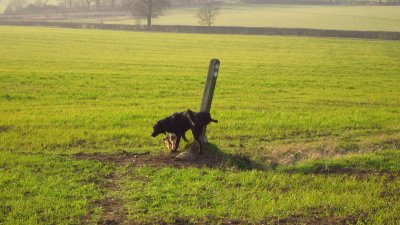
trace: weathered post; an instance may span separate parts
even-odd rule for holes
[[[220,65],[220,61],[217,59],[212,59],[210,62],[207,78],[204,90],[201,104],[200,111],[209,112],[210,112],[211,105],[213,97],[215,87]],[[208,143],[208,141],[205,132],[206,132],[206,128],[204,128],[202,136],[203,142],[204,143]]]

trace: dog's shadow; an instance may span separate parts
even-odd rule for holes
[[[222,169],[245,170],[263,170],[265,169],[263,165],[252,160],[246,155],[242,154],[232,154],[221,151],[219,147],[213,143],[207,143],[203,145],[203,153],[200,155],[198,155],[198,144],[194,143],[188,143],[184,148],[184,152],[190,152],[192,157],[189,161],[196,166],[203,167],[208,167]]]

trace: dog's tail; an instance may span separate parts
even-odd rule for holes
[[[212,119],[212,117],[210,121],[216,123],[218,123],[218,120]]]

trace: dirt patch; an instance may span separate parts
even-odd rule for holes
[[[99,203],[103,210],[103,213],[101,218],[99,222],[99,224],[104,224],[108,225],[121,224],[126,220],[126,213],[123,207],[123,205],[121,201],[113,198],[107,198]]]
[[[129,164],[135,167],[148,166],[157,168],[168,167],[182,168],[187,167],[220,167],[223,161],[222,157],[212,154],[206,153],[196,158],[190,162],[178,160],[175,158],[179,153],[172,153],[150,154],[149,152],[141,153],[136,153],[123,151],[121,152],[109,154],[107,153],[96,153],[92,154],[80,153],[74,155],[77,159],[84,160],[91,160],[110,163],[113,163],[119,166],[123,166]]]
[[[111,197],[106,197],[105,199],[94,201],[90,203],[93,207],[91,208],[100,207],[102,210],[102,214],[97,224],[111,225],[122,224],[127,218],[127,213],[124,207],[123,200]],[[115,173],[111,173],[105,177],[105,181],[96,184],[99,188],[106,189],[109,191],[114,191],[118,189],[117,184],[120,177]],[[95,213],[92,209],[88,214],[81,218],[81,224],[92,224],[93,220],[92,215]]]
[[[202,155],[198,155],[197,151],[193,151],[195,158],[190,161],[185,161],[177,159],[176,156],[181,152],[173,153],[167,153],[151,154],[150,152],[138,153],[124,151],[113,153],[95,153],[91,154],[83,153],[74,154],[75,159],[86,160],[91,160],[110,163],[113,163],[118,166],[124,166],[129,165],[133,167],[137,167],[148,166],[156,168],[170,167],[179,168],[191,167],[204,168],[234,168],[246,170],[247,169],[259,169],[262,167],[250,160],[247,156],[238,154],[234,155],[224,153],[215,148],[215,146],[211,146],[210,148],[204,149]],[[185,149],[192,148],[192,145],[188,145]]]
[[[98,206],[102,208],[102,214],[97,224],[112,225],[122,224],[127,219],[126,216],[127,214],[123,207],[123,205],[121,201],[117,199],[111,198],[107,198],[103,200],[91,202],[91,205]],[[81,218],[81,224],[91,224],[93,223],[92,218],[93,211],[91,211],[90,213]]]
[[[120,151],[122,152],[110,153],[85,153],[81,152],[74,155],[75,158],[81,160],[90,160],[102,162],[107,163],[113,163],[117,165],[118,166],[124,165],[139,157],[140,157],[151,154],[149,152],[141,153],[135,153],[124,151]]]

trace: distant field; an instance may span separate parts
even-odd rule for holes
[[[315,6],[293,5],[244,5],[238,6],[224,7],[217,19],[215,25],[220,26],[239,26],[262,27],[310,28],[319,29],[359,30],[384,31],[400,31],[400,6]],[[198,25],[198,20],[194,17],[196,8],[184,8],[167,11],[165,15],[155,20],[154,24],[171,25]],[[121,23],[134,24],[135,20],[122,18],[118,20],[108,20],[104,17],[103,22],[108,23]]]
[[[280,221],[322,224],[337,222],[377,224],[398,224],[400,172],[400,42],[344,39],[225,35],[202,35],[22,27],[0,27],[0,224],[38,223],[43,224],[69,224],[118,221],[142,223],[214,223],[229,222],[256,223],[262,221],[276,223]],[[175,112],[199,107],[209,60],[215,57],[222,61],[211,113],[220,122],[209,127],[207,154],[216,152],[225,158],[220,164],[205,168],[175,162],[167,156],[161,137],[151,138],[152,125],[158,120]],[[151,153],[137,158],[134,153]]]

